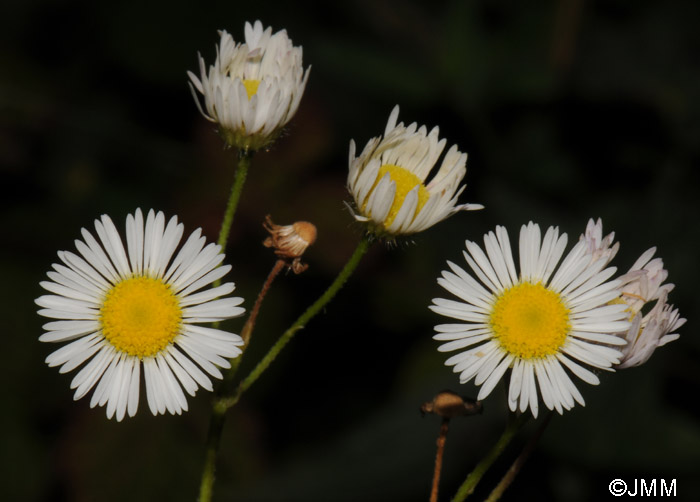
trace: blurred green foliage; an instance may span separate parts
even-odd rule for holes
[[[599,389],[581,385],[587,404],[553,420],[539,448],[503,500],[601,500],[612,478],[677,478],[679,499],[696,500],[700,494],[700,341],[694,329],[700,298],[692,289],[700,280],[696,247],[699,243],[700,75],[699,3],[609,0],[521,3],[501,1],[218,2],[9,1],[2,5],[0,39],[0,227],[4,230],[0,252],[0,302],[4,323],[0,425],[6,434],[0,456],[3,500],[44,501],[195,500],[210,400],[202,390],[183,417],[151,417],[142,401],[141,414],[120,424],[105,419],[103,409],[89,410],[87,398],[73,403],[69,375],[60,375],[42,362],[53,348],[36,342],[43,324],[33,303],[57,250],[72,249],[80,228],[106,212],[122,227],[125,215],[140,206],[179,215],[190,232],[200,225],[215,240],[235,161],[192,102],[185,72],[196,69],[198,50],[211,62],[219,28],[241,39],[245,20],[259,19],[276,29],[286,28],[313,70],[298,114],[273,150],[255,157],[227,253],[238,289],[249,308],[274,258],[262,246],[262,220],[269,212],[279,224],[306,218],[319,226],[319,242],[306,253],[311,269],[302,276],[281,276],[267,299],[243,372],[327,285],[351,251],[360,234],[344,206],[348,142],[353,137],[359,145],[382,132],[392,106],[400,104],[402,121],[441,126],[441,134],[470,155],[463,201],[484,203],[484,212],[460,214],[394,249],[375,248],[337,299],[299,335],[229,417],[223,441],[215,500],[425,500],[429,495],[438,419],[419,415],[418,406],[444,388],[475,396],[474,385],[460,386],[431,339],[433,325],[444,321],[426,309],[433,297],[446,295],[434,282],[447,259],[460,262],[464,239],[477,240],[497,223],[509,227],[512,239],[527,220],[560,227],[574,242],[590,217],[600,217],[623,245],[615,264],[623,271],[648,247],[657,246],[677,287],[670,297],[688,320],[680,340],[660,350],[646,366],[603,376]],[[486,401],[484,415],[453,423],[447,445],[441,494],[448,498],[501,431],[506,413],[499,388]],[[515,445],[487,476],[476,495],[484,498],[518,452]]]

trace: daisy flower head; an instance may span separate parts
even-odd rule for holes
[[[622,349],[622,357],[620,363],[615,367],[622,369],[641,365],[647,362],[656,349],[679,338],[679,334],[673,332],[685,324],[686,319],[680,317],[679,310],[666,303],[666,294],[656,300],[655,305],[647,315],[638,314],[632,318],[632,324],[629,329],[621,334],[628,343]]]
[[[438,126],[428,132],[425,126],[418,127],[416,123],[406,126],[402,123],[397,124],[399,109],[397,105],[390,115],[383,137],[377,137],[370,140],[358,157],[355,157],[356,147],[354,141],[350,142],[348,188],[354,197],[355,219],[367,223],[370,231],[381,237],[391,237],[416,233],[428,228],[461,210],[474,210],[484,208],[479,204],[457,204],[457,199],[466,186],[460,184],[466,173],[467,154],[460,152],[454,144],[444,156],[440,165],[436,167],[446,144],[446,139],[440,139]]]
[[[486,398],[509,369],[508,405],[511,410],[529,411],[537,417],[540,397],[548,409],[555,409],[560,413],[573,407],[576,402],[585,405],[583,397],[570,377],[570,373],[590,384],[597,385],[600,381],[591,369],[610,369],[621,360],[619,347],[627,342],[614,334],[628,328],[626,305],[608,304],[619,297],[620,281],[610,280],[616,268],[605,268],[605,259],[592,259],[586,241],[579,241],[562,260],[568,237],[551,226],[542,238],[539,225],[530,223],[521,227],[519,242],[519,267],[515,263],[507,230],[501,226],[484,236],[484,249],[475,243],[467,240],[464,256],[472,274],[448,261],[449,270],[443,272],[437,282],[460,300],[436,298],[430,308],[435,312],[461,322],[437,325],[434,339],[446,342],[437,349],[442,352],[461,350],[445,362],[460,376],[460,382],[465,383],[473,379],[480,388],[477,400]]]
[[[617,367],[621,369],[645,364],[657,348],[679,338],[678,334],[673,332],[685,324],[686,319],[680,317],[679,311],[667,303],[668,294],[673,290],[674,284],[664,283],[668,275],[661,258],[653,258],[657,248],[651,248],[642,254],[627,273],[620,277],[622,294],[619,301],[628,307],[627,312],[631,322],[629,329],[618,334],[628,342],[622,349],[623,356]],[[657,303],[645,314],[646,307],[653,302]]]
[[[307,82],[310,68],[304,69],[302,65],[302,47],[294,47],[285,30],[273,33],[270,27],[265,29],[259,20],[252,24],[245,22],[245,41],[236,43],[231,35],[225,31],[220,32],[221,37],[215,62],[207,71],[203,57],[199,56],[200,76],[188,71],[191,90],[198,108],[206,119],[219,125],[219,130],[228,145],[245,151],[261,149],[271,145],[296,112]],[[204,96],[204,109],[200,103],[200,99],[195,90]]]
[[[142,211],[138,209],[126,218],[126,248],[111,219],[106,214],[94,222],[98,240],[86,228],[81,231],[83,240],[74,241],[78,252],[59,251],[60,263],[53,264],[47,280],[40,285],[52,294],[39,297],[35,301],[41,308],[39,315],[57,320],[44,324],[45,333],[38,339],[43,342],[67,343],[46,358],[49,367],[60,366],[59,373],[65,373],[82,366],[69,385],[75,391],[74,400],[80,399],[95,387],[89,406],[106,406],[106,415],[121,421],[125,415],[134,416],[138,407],[142,372],[149,409],[154,414],[179,414],[189,408],[183,390],[194,397],[199,386],[212,391],[211,377],[223,378],[218,367],[229,367],[228,358],[239,356],[243,342],[239,335],[197,324],[215,322],[242,315],[242,297],[224,297],[234,291],[234,283],[228,283],[209,289],[203,289],[230,271],[231,265],[220,265],[224,258],[219,245],[206,243],[200,228],[193,232],[176,253],[185,228],[174,216],[167,223],[163,213],[150,210],[144,222]]]

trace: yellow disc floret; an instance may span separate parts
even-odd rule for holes
[[[418,201],[415,212],[413,216],[417,215],[428,200],[430,195],[428,191],[417,176],[406,169],[399,166],[389,164],[385,164],[379,168],[378,175],[373,188],[374,189],[382,178],[388,173],[391,179],[396,185],[396,192],[390,210],[382,224],[386,230],[392,224],[399,212],[409,192],[418,186]]]
[[[170,287],[158,279],[140,276],[124,280],[115,285],[107,294],[100,311],[100,321],[105,339],[118,350],[132,356],[141,358],[156,355],[168,346],[179,332],[182,318],[182,311],[177,298]]]
[[[244,79],[242,82],[246,90],[248,99],[249,101],[256,94],[261,80],[249,79]]]
[[[569,311],[559,295],[541,284],[522,283],[508,289],[497,298],[489,319],[495,338],[504,350],[517,357],[524,359],[542,358],[556,354],[564,343],[570,330]]]
[[[629,313],[627,320],[628,322],[633,323],[635,318],[639,315],[643,315],[640,311],[632,308],[627,301],[625,301],[624,297],[629,297],[638,299],[643,301],[647,301],[644,297],[631,293],[627,293],[623,292],[621,297],[619,297],[608,302],[608,305],[616,305],[623,304],[629,307],[623,311]],[[635,338],[632,343],[635,343],[640,337],[644,327],[641,322]]]

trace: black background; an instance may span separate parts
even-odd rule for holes
[[[298,336],[228,417],[214,500],[427,500],[439,418],[419,416],[418,406],[446,387],[473,397],[478,392],[472,384],[460,386],[431,339],[433,326],[445,320],[426,309],[433,297],[448,296],[435,282],[447,259],[460,262],[464,239],[478,241],[497,224],[508,226],[513,242],[522,223],[557,225],[575,241],[590,217],[603,217],[605,233],[614,230],[623,247],[614,263],[625,271],[645,249],[657,245],[676,288],[670,299],[689,320],[678,341],[658,351],[645,366],[601,376],[601,386],[578,385],[588,404],[553,419],[539,446],[503,500],[600,500],[612,479],[677,479],[678,499],[696,500],[700,493],[699,339],[694,325],[698,304],[698,171],[700,126],[699,3],[566,0],[562,2],[450,1],[274,2],[104,2],[39,0],[3,3],[0,36],[0,267],[3,346],[0,352],[3,447],[0,452],[3,499],[48,501],[195,500],[211,396],[201,390],[184,416],[151,417],[143,399],[138,416],[120,423],[106,420],[103,409],[89,409],[89,398],[73,403],[69,375],[60,375],[42,361],[55,348],[38,342],[42,324],[33,301],[58,250],[71,249],[81,227],[107,212],[122,230],[126,215],[138,207],[179,215],[188,233],[199,226],[214,241],[234,172],[235,152],[225,150],[212,125],[198,114],[187,86],[186,70],[198,71],[197,51],[212,64],[218,28],[241,40],[246,19],[287,31],[313,69],[298,113],[274,148],[255,156],[226,254],[237,289],[249,308],[274,259],[263,246],[262,220],[269,212],[279,224],[306,219],[318,225],[319,241],[307,253],[309,272],[279,278],[265,304],[243,372],[332,280],[362,234],[345,208],[348,142],[353,137],[360,146],[382,132],[393,105],[401,104],[400,120],[440,127],[441,135],[470,154],[463,201],[484,203],[486,210],[461,214],[395,247],[375,245],[338,298]],[[440,499],[447,500],[501,432],[506,416],[502,383],[486,401],[484,415],[453,422],[447,445]],[[486,477],[474,496],[484,499],[537,425],[530,424]],[[241,318],[228,326],[240,331]]]

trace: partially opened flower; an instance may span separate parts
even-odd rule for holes
[[[220,131],[228,145],[244,150],[258,150],[271,144],[296,112],[307,82],[309,67],[305,71],[302,65],[302,48],[293,46],[284,29],[273,34],[270,26],[264,30],[261,22],[257,21],[252,25],[246,21],[245,28],[245,43],[236,43],[226,31],[220,32],[221,39],[215,63],[206,70],[204,59],[200,55],[200,78],[188,71],[194,98],[198,107],[206,119],[219,125]],[[194,88],[205,97],[203,110]]]
[[[640,257],[626,274],[620,277],[622,294],[619,301],[628,306],[627,311],[632,324],[629,329],[619,333],[629,343],[622,349],[623,355],[618,368],[626,368],[643,364],[651,357],[655,349],[679,338],[679,334],[671,333],[681,327],[686,321],[672,305],[667,304],[667,298],[675,284],[664,283],[668,275],[661,258],[652,259],[657,248],[650,248]],[[655,301],[655,305],[647,314],[644,307]]]
[[[647,303],[659,299],[672,291],[676,285],[669,283],[664,283],[668,276],[668,272],[664,267],[663,260],[659,257],[652,259],[656,251],[655,246],[644,252],[632,266],[628,272],[619,278],[622,283],[622,299],[629,307],[630,312],[633,316],[640,312]]]
[[[482,209],[482,204],[457,204],[458,198],[466,186],[460,184],[466,173],[467,154],[459,152],[455,144],[448,150],[438,168],[438,163],[446,143],[446,139],[439,139],[439,131],[437,127],[428,132],[425,126],[417,127],[416,123],[406,126],[397,122],[399,109],[396,105],[391,114],[383,136],[371,139],[360,155],[355,157],[356,147],[354,141],[350,143],[348,187],[354,198],[356,220],[368,223],[370,230],[381,236],[392,236],[410,234],[422,231],[443,220],[458,211]]]
[[[477,399],[481,400],[488,396],[504,375],[510,370],[508,401],[510,409],[524,411],[529,408],[535,417],[538,413],[540,396],[547,409],[555,409],[560,413],[573,407],[576,402],[584,406],[584,400],[568,372],[594,386],[600,381],[591,369],[609,369],[620,361],[621,353],[617,348],[626,342],[613,334],[629,327],[625,305],[608,303],[619,297],[620,281],[608,281],[616,269],[606,267],[606,258],[592,259],[585,241],[577,243],[559,265],[568,237],[551,226],[542,239],[538,224],[529,223],[521,228],[519,243],[519,267],[516,268],[507,231],[499,226],[484,237],[485,253],[475,242],[467,241],[464,256],[474,275],[448,261],[450,271],[444,271],[438,283],[461,300],[433,299],[432,311],[462,322],[436,326],[435,339],[447,342],[439,347],[440,351],[461,351],[446,361],[460,376],[461,384],[473,380],[481,387]]]
[[[580,236],[579,240],[585,241],[587,245],[587,250],[594,260],[604,258],[606,264],[611,262],[619,250],[619,242],[614,242],[614,232],[609,233],[607,236],[603,237],[602,222],[600,218],[595,222],[592,218],[588,221],[585,233]]]
[[[39,314],[57,320],[43,325],[46,332],[39,339],[43,342],[71,342],[47,356],[48,366],[60,366],[59,372],[65,373],[84,365],[71,382],[76,401],[95,388],[89,406],[106,406],[107,417],[122,420],[125,415],[134,416],[138,408],[142,371],[149,408],[154,415],[166,413],[179,414],[189,408],[182,388],[192,396],[200,386],[212,391],[210,376],[223,378],[218,367],[231,367],[227,359],[239,355],[242,340],[237,334],[198,325],[235,317],[243,313],[242,298],[234,297],[221,298],[235,290],[232,282],[214,288],[202,289],[230,272],[230,265],[219,266],[224,258],[219,245],[211,243],[205,246],[206,240],[197,229],[175,255],[185,227],[174,217],[167,222],[163,213],[150,210],[144,224],[142,212],[138,209],[126,219],[126,249],[111,219],[106,214],[94,223],[99,242],[87,229],[82,229],[83,240],[74,241],[79,255],[68,251],[58,252],[59,260],[41,286],[53,294],[38,297]]]
[[[622,349],[623,356],[620,362],[616,367],[622,369],[640,365],[646,363],[656,349],[678,339],[680,335],[672,332],[678,329],[686,322],[686,318],[681,318],[678,310],[666,303],[666,294],[657,300],[655,305],[650,312],[645,315],[639,313],[633,318],[631,327],[621,334],[629,342]]]

